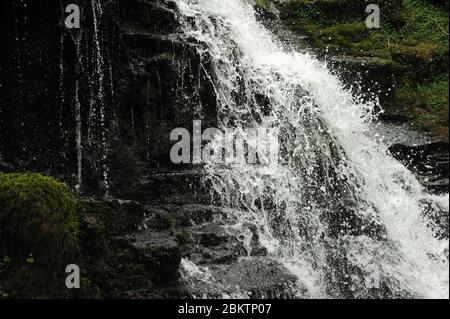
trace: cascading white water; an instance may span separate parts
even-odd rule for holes
[[[449,198],[427,195],[415,178],[406,168],[387,154],[387,147],[370,136],[369,131],[374,105],[354,97],[325,66],[311,55],[286,51],[257,20],[252,5],[246,0],[172,0],[177,4],[184,35],[199,42],[198,52],[211,58],[210,77],[216,92],[220,123],[223,129],[253,127],[276,128],[280,130],[281,162],[277,167],[263,167],[255,165],[229,165],[207,164],[207,178],[224,207],[240,208],[229,212],[238,221],[256,223],[261,233],[261,242],[267,247],[270,254],[283,262],[308,289],[311,297],[368,297],[375,291],[388,291],[390,297],[449,298],[448,240],[435,239],[432,225],[423,216],[423,199],[445,202]]]

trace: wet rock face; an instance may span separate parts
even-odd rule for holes
[[[82,217],[81,230],[82,236],[81,247],[87,287],[86,293],[98,297],[119,298],[123,297],[130,298],[223,297],[228,296],[252,298],[293,298],[297,296],[299,289],[306,294],[306,289],[299,287],[296,278],[279,262],[267,257],[267,251],[259,244],[258,228],[250,224],[241,224],[226,218],[227,214],[223,209],[206,205],[178,204],[160,205],[142,205],[137,202],[112,200],[102,201],[83,199],[80,203],[80,212]]]
[[[0,171],[6,173],[14,172],[15,170],[15,169],[11,164],[4,162],[0,161]]]
[[[348,87],[356,89],[355,93],[359,94],[363,92],[362,97],[368,99],[369,101],[374,99],[374,97],[378,97],[381,105],[384,105],[393,100],[393,94],[392,87],[396,84],[395,72],[397,72],[395,64],[388,60],[377,57],[358,57],[347,55],[338,55],[329,58],[330,64],[333,68],[339,72],[339,76]],[[354,83],[357,82],[360,87],[356,88]],[[379,94],[375,92],[382,92],[385,94]]]
[[[2,26],[0,30],[1,48],[0,73],[0,152],[4,160],[13,164],[19,164],[45,170],[40,163],[52,163],[54,158],[60,159],[56,149],[57,144],[60,144],[58,121],[58,108],[59,104],[55,98],[59,96],[59,83],[58,79],[60,38],[59,25],[60,11],[58,1],[32,1],[26,6],[19,6],[19,1],[3,1],[0,5],[0,18]]]
[[[433,230],[437,237],[441,239],[449,239],[449,219],[448,206],[445,208],[445,204],[433,202],[427,199],[423,199],[421,203],[424,210],[424,214],[430,221],[429,225]]]
[[[409,146],[400,144],[396,144],[390,147],[390,151],[393,156],[404,164],[409,169],[415,173],[419,180],[430,192],[439,194],[448,193],[449,187],[449,143],[440,142],[438,143],[433,143],[416,146]]]
[[[64,28],[64,8],[70,1],[47,1],[35,1],[27,7],[19,1],[8,1],[1,4],[2,22],[5,26],[0,33],[4,47],[0,64],[1,75],[0,100],[0,158],[20,170],[42,171],[61,178],[73,186],[80,183],[82,193],[126,195],[145,168],[170,167],[170,132],[177,127],[192,128],[192,121],[202,114],[206,122],[215,120],[215,98],[210,84],[201,68],[209,63],[201,59],[193,46],[179,35],[176,14],[171,5],[157,0],[106,1],[100,0],[88,1],[81,5],[81,30]]]

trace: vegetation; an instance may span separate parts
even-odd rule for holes
[[[67,186],[50,177],[43,176],[39,174],[0,174],[0,256],[8,256],[1,265],[0,285],[11,297],[64,296],[67,292],[65,285],[65,266],[75,262],[79,252],[77,239],[78,233],[78,220],[76,214],[76,203],[75,199]]]
[[[448,78],[443,76],[430,82],[423,83],[413,87],[409,82],[397,90],[397,100],[400,105],[408,106],[409,109],[416,114],[416,119],[415,123],[417,127],[422,129],[433,128],[441,131],[435,131],[442,136],[448,136],[448,128],[449,108],[448,102],[449,100]]]
[[[308,35],[310,44],[319,48],[327,48],[331,54],[342,54],[346,55],[381,58],[383,64],[389,63],[395,66],[395,93],[392,100],[384,106],[387,110],[410,116],[418,127],[438,134],[448,139],[448,33],[448,2],[427,0],[400,0],[380,2],[381,18],[381,29],[367,29],[365,25],[365,6],[373,1],[357,0],[342,0],[338,1],[322,0],[293,0],[283,9],[283,17],[291,22],[294,29]]]
[[[267,8],[268,4],[268,0],[255,0],[255,5],[262,8]]]

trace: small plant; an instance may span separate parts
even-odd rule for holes
[[[30,254],[31,255],[27,258],[26,262],[29,264],[34,264],[35,261],[32,255]]]
[[[9,256],[4,256],[2,260],[0,262],[0,275],[8,264],[9,264],[11,260]],[[2,288],[0,284],[0,299],[4,299],[8,297],[8,294],[2,290]]]
[[[11,260],[9,256],[5,256],[0,263],[0,271],[8,264],[9,264]]]

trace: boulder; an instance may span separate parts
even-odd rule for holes
[[[53,178],[37,174],[6,174],[0,173],[0,258],[7,257],[9,261],[5,268],[0,275],[0,280],[5,290],[11,297],[20,298],[52,297],[63,298],[71,295],[65,284],[65,269],[70,264],[81,264],[79,245],[78,241],[79,223],[76,213],[76,201],[68,187]]]
[[[449,189],[449,144],[446,142],[438,142],[421,145],[412,146],[397,144],[391,146],[389,150],[393,157],[400,161],[415,174],[424,186],[433,193],[448,193]]]

